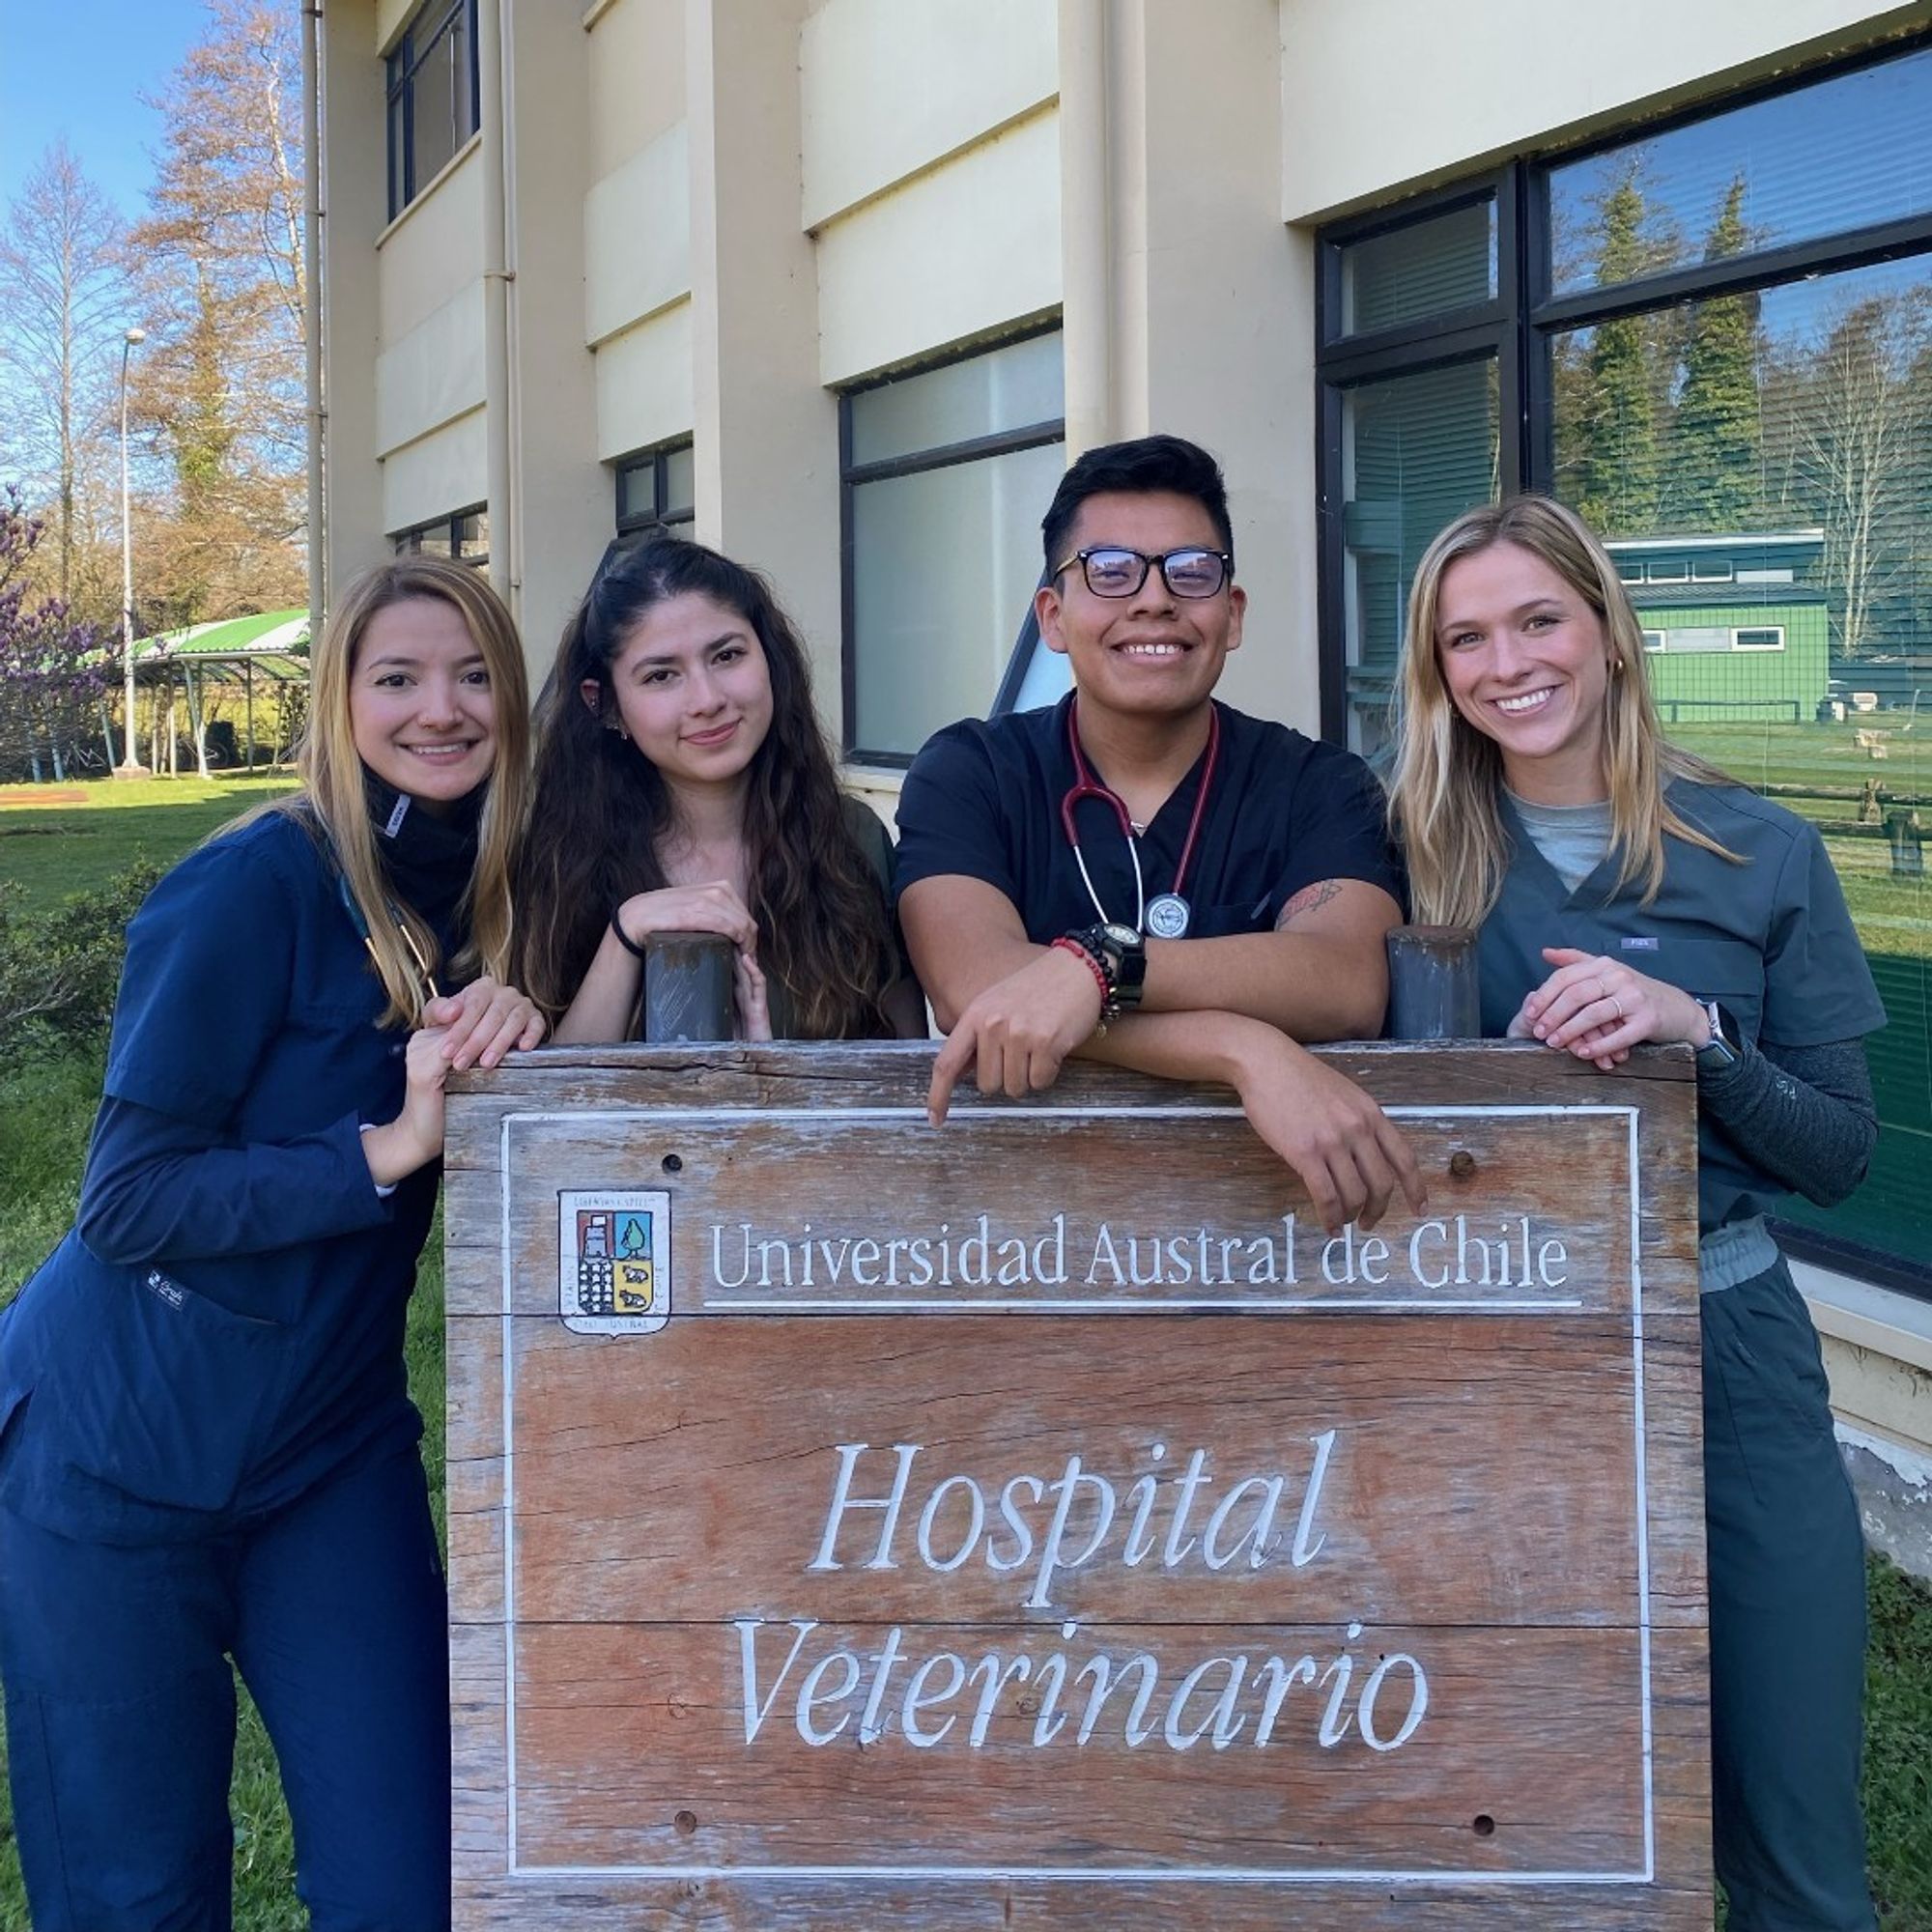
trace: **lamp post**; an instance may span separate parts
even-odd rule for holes
[[[125,691],[124,696],[124,756],[118,771],[121,776],[146,776],[137,754],[135,728],[135,676],[133,605],[128,433],[128,360],[131,350],[145,341],[145,329],[132,326],[125,331],[120,383],[120,431],[123,592],[122,602]]]

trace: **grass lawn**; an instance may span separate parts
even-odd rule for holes
[[[1890,722],[1898,715],[1885,712],[1837,723],[1804,724],[1731,723],[1668,726],[1672,741],[1710,760],[1745,783],[1861,787],[1873,779],[1888,792],[1932,797],[1932,715],[1906,727]],[[1868,952],[1924,959],[1932,956],[1932,876],[1893,877],[1889,842],[1881,836],[1828,836],[1827,843],[1861,940]],[[1785,797],[1777,802],[1813,820],[1843,825],[1860,819],[1857,800]],[[1917,808],[1922,824],[1932,832],[1932,807]],[[1874,746],[1887,753],[1881,760],[1871,756]]]
[[[294,787],[292,773],[260,773],[207,780],[96,781],[71,786],[0,785],[0,877],[23,888],[22,910],[43,910],[68,894],[107,882],[143,857],[165,866],[241,810]],[[84,804],[40,804],[49,794],[83,793]]]
[[[1868,1656],[1866,1798],[1873,1878],[1886,1932],[1932,1932],[1932,1591],[1877,1559],[1870,1566],[1871,1644]],[[258,779],[92,784],[85,804],[60,808],[14,804],[0,786],[0,878],[21,878],[43,906],[68,893],[97,888],[139,856],[166,864],[233,813],[287,782]],[[51,1062],[0,1068],[0,1303],[12,1294],[70,1224],[101,1068],[98,1047]],[[306,1921],[293,1893],[291,1843],[272,1753],[246,1696],[231,1803],[236,1833],[235,1918],[242,1932],[299,1927]],[[424,1458],[440,1519],[443,1465],[442,1284],[440,1229],[425,1258],[412,1310],[407,1350],[412,1389],[425,1418]],[[4,1786],[0,1783],[0,1932],[25,1932],[28,1922]]]

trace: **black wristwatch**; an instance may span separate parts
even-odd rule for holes
[[[1107,983],[1102,1016],[1112,1020],[1140,1007],[1147,965],[1145,940],[1139,930],[1113,922],[1070,931],[1065,936],[1080,948],[1098,964]]]
[[[1738,1037],[1735,1021],[1715,999],[1692,995],[1705,1013],[1710,1031],[1710,1039],[1695,1052],[1699,1064],[1713,1070],[1725,1069],[1738,1064],[1742,1056],[1737,1043]]]

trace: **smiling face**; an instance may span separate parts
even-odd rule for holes
[[[1042,637],[1051,648],[1068,655],[1085,720],[1096,709],[1142,717],[1185,717],[1207,703],[1228,656],[1240,642],[1246,593],[1232,582],[1206,599],[1176,597],[1157,568],[1151,568],[1137,593],[1125,598],[1102,598],[1090,591],[1077,562],[1037,593],[1036,607]],[[1207,509],[1192,497],[1169,492],[1094,494],[1082,504],[1065,546],[1067,553],[1112,545],[1152,556],[1190,546],[1219,552],[1224,542]]]
[[[1604,751],[1611,650],[1603,619],[1577,590],[1531,551],[1505,540],[1459,558],[1442,573],[1436,607],[1435,650],[1444,686],[1461,716],[1499,747],[1509,788],[1537,803],[1595,803],[1608,794]]]
[[[655,604],[626,633],[605,677],[628,738],[672,786],[739,784],[772,724],[773,696],[768,662],[754,631],[741,612],[702,593],[692,590]],[[602,694],[595,679],[582,685],[584,700],[597,709]]]
[[[356,753],[375,776],[435,811],[468,795],[490,776],[497,750],[496,698],[484,655],[456,607],[440,597],[412,596],[378,609],[362,629],[350,680],[349,717]]]

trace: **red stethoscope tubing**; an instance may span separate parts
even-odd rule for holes
[[[1076,806],[1090,799],[1106,803],[1115,812],[1127,846],[1135,876],[1137,896],[1136,930],[1144,929],[1146,910],[1145,889],[1138,849],[1139,839],[1126,805],[1113,790],[1098,782],[1088,764],[1077,735],[1077,700],[1068,704],[1067,723],[1068,745],[1076,781],[1062,798],[1061,812],[1064,830],[1092,902],[1104,924],[1108,918],[1086,867],[1075,820]],[[1218,709],[1209,704],[1209,727],[1205,767],[1171,891],[1172,897],[1180,897],[1192,863],[1218,763],[1220,733]]]

